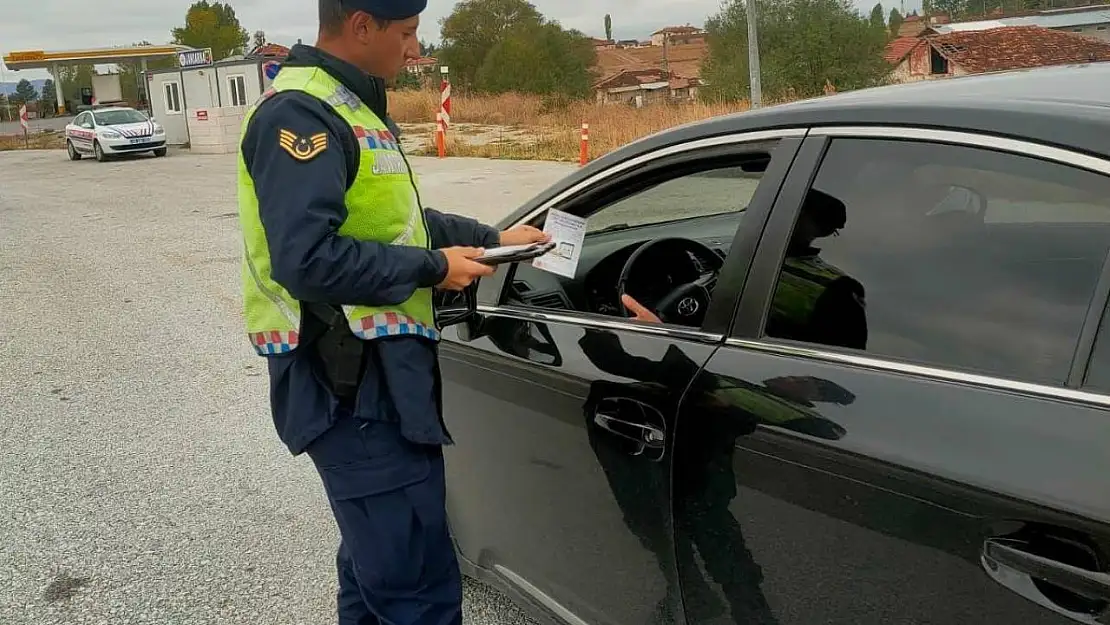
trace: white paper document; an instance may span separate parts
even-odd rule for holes
[[[533,267],[569,278],[574,278],[579,262],[586,229],[587,220],[558,210],[549,210],[545,221],[544,232],[550,235],[555,246],[550,252],[533,260]]]

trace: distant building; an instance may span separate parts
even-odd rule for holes
[[[891,77],[894,82],[907,82],[1011,70],[1089,62],[1110,61],[1110,43],[1081,35],[1035,26],[1011,26],[982,30],[972,30],[914,37],[902,37],[891,41],[886,50],[885,59],[894,66]]]
[[[645,69],[625,69],[601,79],[594,86],[597,102],[603,104],[627,104],[639,108],[647,105],[666,102],[689,101],[696,98],[701,82],[699,78],[678,76],[671,72],[664,72],[660,69],[649,68]]]
[[[657,31],[651,35],[651,45],[656,46],[663,46],[665,42],[671,45],[676,45],[699,42],[704,40],[707,31],[702,29],[687,25],[688,26],[670,26]]]
[[[419,75],[432,73],[438,64],[438,60],[433,57],[420,57],[420,58],[408,60],[405,64],[405,70],[410,73]]]
[[[614,49],[618,46],[617,42],[611,39],[604,39],[592,38],[592,42],[595,49],[599,50],[604,49]]]
[[[1007,17],[1001,16],[994,19],[952,23],[937,24],[931,27],[938,34],[973,31],[982,31],[1001,27],[1024,26],[1037,26],[1053,30],[1068,32],[1110,41],[1110,3],[1092,6],[1034,11],[1022,15]]]

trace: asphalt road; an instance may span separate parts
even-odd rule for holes
[[[108,624],[334,624],[334,551],[338,538],[317,478],[306,458],[292,458],[276,439],[269,421],[264,368],[241,336],[238,292],[239,269],[233,157],[172,152],[168,158],[143,157],[114,163],[69,162],[62,152],[0,152],[0,446],[0,622],[5,625]],[[454,159],[416,159],[427,205],[492,220],[573,169],[569,165]],[[481,586],[467,585],[465,622],[469,625],[519,625],[528,621],[500,596]]]
[[[29,120],[29,132],[39,132],[43,130],[55,130],[59,131],[64,130],[65,126],[73,119],[73,116],[64,116],[64,117],[41,119],[35,119]],[[21,124],[17,121],[13,122],[0,122],[0,136],[5,135],[22,135],[23,131]]]

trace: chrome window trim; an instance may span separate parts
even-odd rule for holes
[[[1065,149],[1028,141],[968,132],[892,126],[825,126],[811,128],[809,136],[904,139],[978,147],[1034,157],[1077,167],[1098,173],[1110,175],[1110,161],[1097,157]]]
[[[1040,396],[1051,399],[1060,399],[1110,408],[1110,396],[1081,390],[1022,381],[975,373],[873,357],[826,350],[814,347],[735,338],[725,339],[725,346],[735,347],[787,357],[797,357],[837,364],[846,364],[879,371],[916,376],[941,381],[969,384],[973,386]]]
[[[706,333],[696,330],[642,322],[626,321],[619,318],[598,318],[588,317],[570,310],[565,313],[513,306],[493,306],[479,303],[476,307],[477,312],[487,314],[521,320],[548,323],[565,323],[589,328],[615,330],[662,336],[675,339],[715,343],[720,343],[724,338],[723,334]]]
[[[528,222],[558,204],[592,186],[625,171],[652,161],[674,155],[711,147],[764,141],[772,139],[797,138],[806,136],[807,129],[803,127],[794,128],[746,132],[701,139],[659,149],[611,166],[570,187],[514,222],[513,226]]]

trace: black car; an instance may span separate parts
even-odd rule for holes
[[[549,208],[589,218],[574,278],[539,270],[528,261],[502,266],[475,288],[472,314],[445,326],[441,355],[446,422],[457,444],[448,449],[448,504],[452,529],[466,574],[504,589],[541,622],[578,625],[706,624],[987,625],[1110,623],[1110,327],[1106,327],[1110,274],[1110,64],[1090,64],[869,89],[707,120],[642,139],[583,167],[500,223],[542,226]],[[630,319],[623,293],[658,312],[660,323]],[[466,311],[444,300],[442,316]]]

